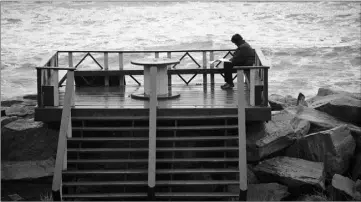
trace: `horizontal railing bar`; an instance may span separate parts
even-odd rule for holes
[[[268,69],[271,67],[267,66],[234,66],[233,69],[240,70],[257,69]]]
[[[78,76],[113,76],[132,75],[143,75],[143,70],[110,70],[106,71],[94,70],[82,71],[75,71],[75,75]],[[201,73],[209,74],[214,73],[212,74],[217,74],[224,73],[224,69],[223,68],[213,69],[202,69],[196,68],[198,69],[169,69],[167,73],[172,75],[179,74],[203,74]],[[249,69],[247,68],[253,69],[253,68],[257,69],[256,66],[243,66],[245,67],[240,67],[240,69]],[[233,67],[232,72],[232,73],[236,73],[238,69],[234,68]],[[264,68],[262,67],[258,67],[258,69]],[[265,67],[266,70],[270,67]]]
[[[45,66],[43,67],[36,67],[36,69],[47,69],[60,70],[64,70],[75,71],[76,69],[77,68],[67,67],[53,67]]]
[[[78,53],[88,52],[95,53],[152,53],[157,52],[161,53],[172,52],[195,52],[214,51],[235,51],[235,49],[198,49],[196,50],[151,50],[133,51],[127,51],[111,50],[107,50],[103,51],[99,50],[59,50],[58,53],[65,53],[69,52]]]

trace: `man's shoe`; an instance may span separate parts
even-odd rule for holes
[[[226,89],[231,89],[235,86],[231,84],[227,84],[223,86],[220,87],[225,90]]]
[[[227,83],[225,83],[225,84],[220,87],[222,88],[224,87],[229,84]]]

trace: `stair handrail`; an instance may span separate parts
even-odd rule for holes
[[[71,107],[74,106],[74,92],[75,94],[74,85],[74,72],[75,68],[68,67],[70,68],[66,68],[67,72],[67,78],[65,94],[62,112],[61,124],[59,133],[58,142],[54,172],[52,186],[52,195],[54,201],[61,201],[61,194],[62,174],[62,170],[66,170],[67,162],[67,156],[66,152],[67,138],[72,136],[71,115]],[[48,68],[50,67],[45,67]]]
[[[246,106],[244,86],[244,67],[238,67],[237,70],[237,87],[238,115],[238,134],[239,164],[239,200],[242,201],[247,201],[247,169],[246,136],[246,123],[245,108]]]

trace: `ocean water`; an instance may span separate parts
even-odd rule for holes
[[[131,3],[121,2],[35,2],[31,3],[21,2],[1,2],[1,92],[2,100],[25,94],[36,93],[36,73],[35,68],[43,57],[53,50],[105,50],[204,49],[235,48],[230,39],[234,33],[239,33],[253,46],[260,47],[272,65],[269,75],[269,93],[297,96],[300,91],[308,97],[315,95],[319,87],[326,87],[353,92],[361,92],[361,6],[359,2],[273,2],[269,3],[247,2],[160,2],[135,2]],[[116,55],[110,57],[111,69],[116,68]],[[186,61],[179,66],[184,68],[195,67]],[[128,61],[139,56],[133,54],[126,58]],[[201,55],[195,54],[195,57],[201,65]],[[78,55],[74,59],[75,65],[82,55]],[[216,77],[216,82],[223,82],[222,77]],[[61,65],[67,59],[61,55]],[[202,82],[200,76],[193,83]],[[137,68],[127,64],[125,68]],[[89,60],[84,64],[90,64]]]

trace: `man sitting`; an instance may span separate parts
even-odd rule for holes
[[[232,36],[231,41],[238,47],[235,52],[233,56],[229,61],[229,62],[225,61],[224,64],[224,68],[225,72],[224,76],[226,84],[222,85],[221,88],[224,89],[230,89],[234,87],[234,85],[232,75],[232,68],[235,66],[253,66],[255,59],[255,55],[254,51],[250,45],[244,40],[243,39],[241,35],[237,34],[236,34]],[[247,78],[248,80],[249,78],[249,70],[245,70],[245,74]]]

